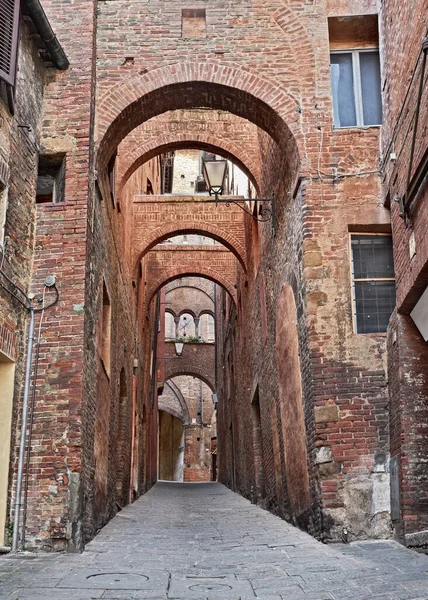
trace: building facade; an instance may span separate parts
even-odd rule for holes
[[[171,478],[210,479],[215,469],[221,482],[323,540],[396,537],[410,546],[426,544],[428,479],[424,417],[428,404],[426,326],[427,246],[426,149],[427,6],[425,0],[320,0],[242,0],[236,3],[178,2],[77,1],[35,0],[15,1],[0,8],[7,27],[0,40],[10,59],[0,66],[0,222],[3,247],[0,266],[0,357],[1,463],[0,522],[7,543],[15,531],[16,544],[43,550],[80,550],[120,508],[148,490],[164,472]],[[200,155],[228,160],[230,203],[209,202],[200,177]],[[186,299],[175,283],[197,279],[209,282],[211,308],[195,309],[201,298]],[[198,395],[189,388],[188,413],[176,390],[165,392],[166,381],[197,376],[210,390]],[[177,358],[173,346],[184,326],[194,339]],[[34,350],[25,369],[31,314],[34,318]],[[185,426],[188,430],[188,461],[179,457]],[[160,447],[176,458],[160,461]],[[56,37],[47,39],[43,27],[51,27]],[[213,319],[203,327],[199,320],[206,314]]]

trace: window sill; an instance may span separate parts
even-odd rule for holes
[[[374,337],[378,338],[378,337],[382,338],[386,338],[387,334],[387,332],[369,333],[358,333],[354,331],[353,334],[353,335],[358,336]]]
[[[357,126],[359,125],[353,126],[333,126],[333,131],[354,130],[359,130],[357,131],[375,129],[379,129],[382,127],[382,123],[377,125],[371,125]]]

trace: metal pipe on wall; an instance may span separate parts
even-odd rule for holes
[[[14,523],[12,545],[12,552],[17,552],[19,544],[19,527],[21,503],[25,449],[27,433],[28,412],[31,376],[32,354],[33,351],[34,337],[35,313],[32,301],[29,308],[30,314],[30,320],[28,338],[26,364],[23,402],[21,430],[20,444],[18,465],[16,494],[14,514]]]

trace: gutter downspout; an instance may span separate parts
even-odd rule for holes
[[[21,503],[25,450],[27,431],[28,411],[31,373],[32,357],[34,338],[35,312],[32,302],[29,308],[30,314],[30,319],[27,350],[25,378],[23,403],[20,444],[17,479],[16,498],[15,502],[13,535],[12,546],[12,552],[17,552],[19,543],[19,526]]]
[[[38,32],[56,67],[61,70],[66,70],[69,66],[69,61],[51,26],[39,0],[26,0],[26,3],[30,12],[31,17]]]

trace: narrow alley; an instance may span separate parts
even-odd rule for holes
[[[217,483],[185,483],[159,482],[144,496],[117,514],[87,546],[83,554],[56,554],[10,555],[0,561],[0,597],[12,600],[39,600],[142,599],[247,600],[255,598],[262,600],[425,600],[428,596],[428,557],[404,548],[394,541],[359,542],[350,544],[323,545],[310,536]]]

